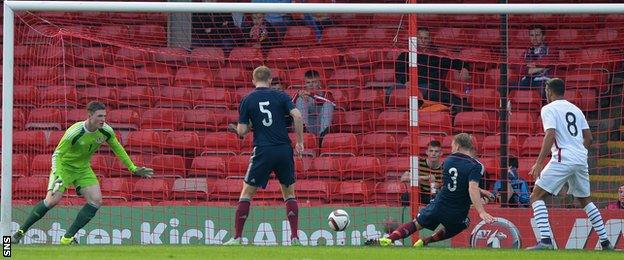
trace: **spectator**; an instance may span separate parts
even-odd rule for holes
[[[441,160],[442,151],[441,144],[439,141],[434,140],[429,143],[426,153],[427,157],[425,158],[420,158],[418,167],[420,195],[420,201],[421,205],[429,204],[435,196],[437,191],[441,188],[442,182],[442,177],[443,163]],[[412,174],[407,170],[401,177],[401,182],[409,182]],[[409,198],[409,194],[404,194],[403,197]]]
[[[610,203],[607,205],[607,209],[624,209],[624,185],[618,188],[618,194],[619,196],[618,201]]]
[[[235,14],[215,13],[194,13],[192,16],[192,45],[195,47],[221,47],[227,55],[233,47],[242,44],[242,37],[243,33],[240,25],[235,22]]]
[[[252,14],[252,23],[246,26],[246,34],[252,46],[258,48],[262,48],[263,51],[267,51],[267,48],[275,44],[278,40],[276,36],[277,32],[274,27],[267,23],[265,19],[265,14],[261,13],[256,13]]]
[[[305,72],[304,76],[305,84],[305,89],[298,92],[295,98],[296,107],[301,111],[306,131],[315,134],[320,137],[323,137],[329,130],[330,125],[332,121],[333,113],[335,105],[332,101],[331,93],[321,89],[321,80],[320,73],[315,70],[310,70]]]
[[[503,180],[499,180],[495,182],[494,186],[493,191],[494,196],[500,201],[502,192],[505,192],[508,194],[508,200],[506,203],[511,207],[516,207],[520,206],[524,207],[528,207],[529,203],[529,195],[528,186],[527,182],[523,179],[518,177],[518,159],[514,157],[509,158],[508,179],[507,190],[503,191]]]
[[[545,95],[543,89],[544,84],[552,75],[554,68],[550,66],[545,65],[545,63],[557,61],[558,55],[558,51],[549,47],[545,40],[546,28],[542,25],[534,25],[529,28],[530,44],[532,45],[524,52],[524,59],[526,63],[520,70],[524,75],[517,84],[523,88],[534,88],[539,89],[543,97]]]
[[[430,100],[444,103],[455,107],[456,112],[463,102],[461,98],[451,93],[448,88],[442,86],[441,80],[449,69],[460,70],[460,77],[464,80],[470,79],[469,64],[460,60],[437,56],[437,48],[431,44],[431,38],[428,29],[422,28],[418,28],[418,45],[417,53],[418,83],[419,89],[423,94],[424,98]],[[409,59],[409,52],[402,52],[397,59],[395,67],[396,80],[400,87],[405,85],[409,80],[409,73],[408,69]]]
[[[276,28],[277,36],[280,42],[286,31],[287,27],[290,23],[290,18],[283,13],[267,13],[265,16],[265,20],[274,28]],[[252,0],[251,3],[291,3],[291,0]]]

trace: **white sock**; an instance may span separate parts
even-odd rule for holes
[[[594,229],[597,233],[599,237],[601,242],[604,241],[608,240],[602,217],[601,216],[600,212],[595,205],[591,202],[590,203],[586,205],[584,209]]]
[[[534,219],[537,226],[540,232],[540,237],[541,239],[550,238],[551,230],[549,222],[547,209],[545,204],[543,200],[537,200],[539,201],[535,201],[532,205],[534,215]]]

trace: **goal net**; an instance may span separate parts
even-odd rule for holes
[[[229,124],[238,122],[238,106],[243,97],[252,91],[251,71],[262,64],[271,68],[274,87],[285,91],[305,114],[305,154],[296,158],[296,194],[299,205],[299,236],[305,245],[361,245],[367,239],[380,237],[409,219],[441,188],[441,178],[423,168],[416,172],[419,162],[433,166],[450,154],[453,135],[463,132],[472,133],[476,157],[486,166],[481,188],[498,191],[502,199],[487,206],[491,214],[505,219],[502,226],[481,226],[479,216],[471,212],[472,226],[455,239],[443,243],[455,246],[510,247],[535,243],[528,198],[535,181],[528,173],[540,150],[543,137],[540,110],[545,101],[543,82],[556,76],[566,81],[565,97],[584,111],[596,142],[589,151],[592,199],[601,209],[614,245],[622,229],[621,213],[603,207],[622,208],[623,161],[622,82],[624,14],[534,15],[493,15],[302,13],[42,12],[15,11],[13,139],[13,232],[25,219],[32,207],[45,196],[53,151],[67,127],[86,118],[85,104],[96,99],[107,105],[107,121],[136,164],[155,169],[155,179],[134,178],[105,144],[93,157],[91,165],[99,179],[105,204],[95,217],[78,235],[81,244],[220,244],[234,235],[234,213],[252,151],[252,133],[241,139],[227,130]],[[255,195],[243,235],[245,242],[257,245],[289,245],[290,231],[278,180],[274,178]],[[594,248],[597,238],[582,209],[573,209],[573,198],[563,195],[548,202],[555,239],[559,248]],[[60,203],[26,233],[25,244],[57,243],[86,201],[71,188]],[[326,223],[329,212],[340,207],[351,215],[351,223],[345,232],[333,232]]]

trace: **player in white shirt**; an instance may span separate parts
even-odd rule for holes
[[[556,77],[545,82],[545,88],[548,104],[541,109],[541,115],[545,135],[539,156],[530,173],[537,180],[530,197],[534,215],[535,222],[540,232],[540,240],[537,245],[527,249],[553,249],[550,226],[546,207],[543,198],[548,194],[557,195],[566,182],[568,185],[568,193],[573,195],[584,209],[598,235],[603,250],[613,249],[607,236],[603,221],[600,212],[590,200],[590,188],[587,157],[588,150],[593,140],[588,124],[584,115],[578,107],[564,99],[565,88],[564,81]],[[550,150],[552,154],[551,159],[545,167],[542,165]]]

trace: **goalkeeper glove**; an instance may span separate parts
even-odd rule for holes
[[[153,176],[153,169],[144,167],[138,167],[133,174],[141,177],[150,178]]]
[[[56,179],[53,184],[52,192],[53,196],[63,185],[63,181],[60,177],[56,176]]]

